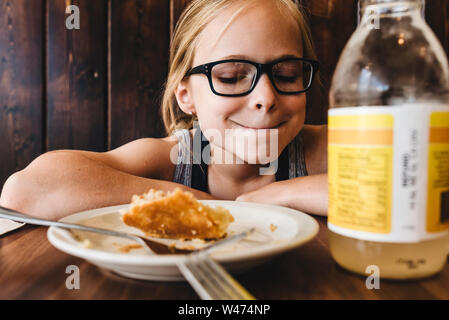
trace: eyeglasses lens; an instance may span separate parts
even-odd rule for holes
[[[230,95],[243,94],[251,90],[256,79],[257,73],[257,67],[249,63],[239,62],[225,62],[215,65],[212,69],[211,73],[213,86],[216,92]],[[280,91],[288,93],[292,93],[308,89],[311,83],[312,73],[313,67],[311,63],[298,60],[287,60],[278,63],[273,66],[271,74],[275,87]]]

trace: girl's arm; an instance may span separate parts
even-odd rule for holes
[[[272,204],[289,207],[295,209],[308,213],[326,216],[328,207],[328,185],[327,174],[320,174],[316,175],[308,176],[283,181],[275,182],[254,191],[239,196],[236,201],[258,202]]]
[[[0,198],[0,205],[32,215],[52,219],[58,219],[72,213],[99,207],[129,203],[133,194],[142,194],[152,188],[168,191],[178,187],[191,192],[199,199],[212,199],[211,195],[168,181],[159,180],[171,172],[174,165],[170,163],[168,156],[170,150],[165,147],[160,148],[154,144],[149,146],[148,142],[143,146],[137,147],[136,143],[105,153],[95,153],[79,151],[56,151],[43,154],[32,162],[27,168],[12,175],[4,185]],[[155,155],[165,159],[146,162],[145,159]]]

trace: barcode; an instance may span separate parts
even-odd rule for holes
[[[443,223],[449,221],[449,189],[448,191],[442,192],[441,195],[441,203],[440,222]]]

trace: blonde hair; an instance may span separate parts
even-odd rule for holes
[[[193,0],[181,15],[177,24],[171,41],[169,70],[162,101],[161,112],[165,129],[168,135],[172,135],[175,130],[182,129],[191,129],[197,116],[184,113],[178,106],[174,93],[179,83],[184,79],[185,75],[192,66],[195,52],[201,33],[207,25],[219,15],[233,4],[241,2],[243,6],[255,1],[241,0]],[[303,56],[306,58],[316,59],[310,31],[305,19],[305,15],[297,5],[291,0],[274,0],[278,5],[279,11],[290,15],[296,22],[299,28],[303,44]]]

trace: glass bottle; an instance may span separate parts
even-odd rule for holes
[[[329,171],[329,243],[332,256],[339,265],[354,272],[367,275],[372,266],[377,266],[381,278],[401,279],[422,278],[439,272],[445,264],[449,247],[448,231],[449,222],[449,73],[447,57],[440,43],[422,16],[423,0],[359,0],[361,20],[342,53],[332,80],[330,95],[329,124],[329,151],[328,155]]]

